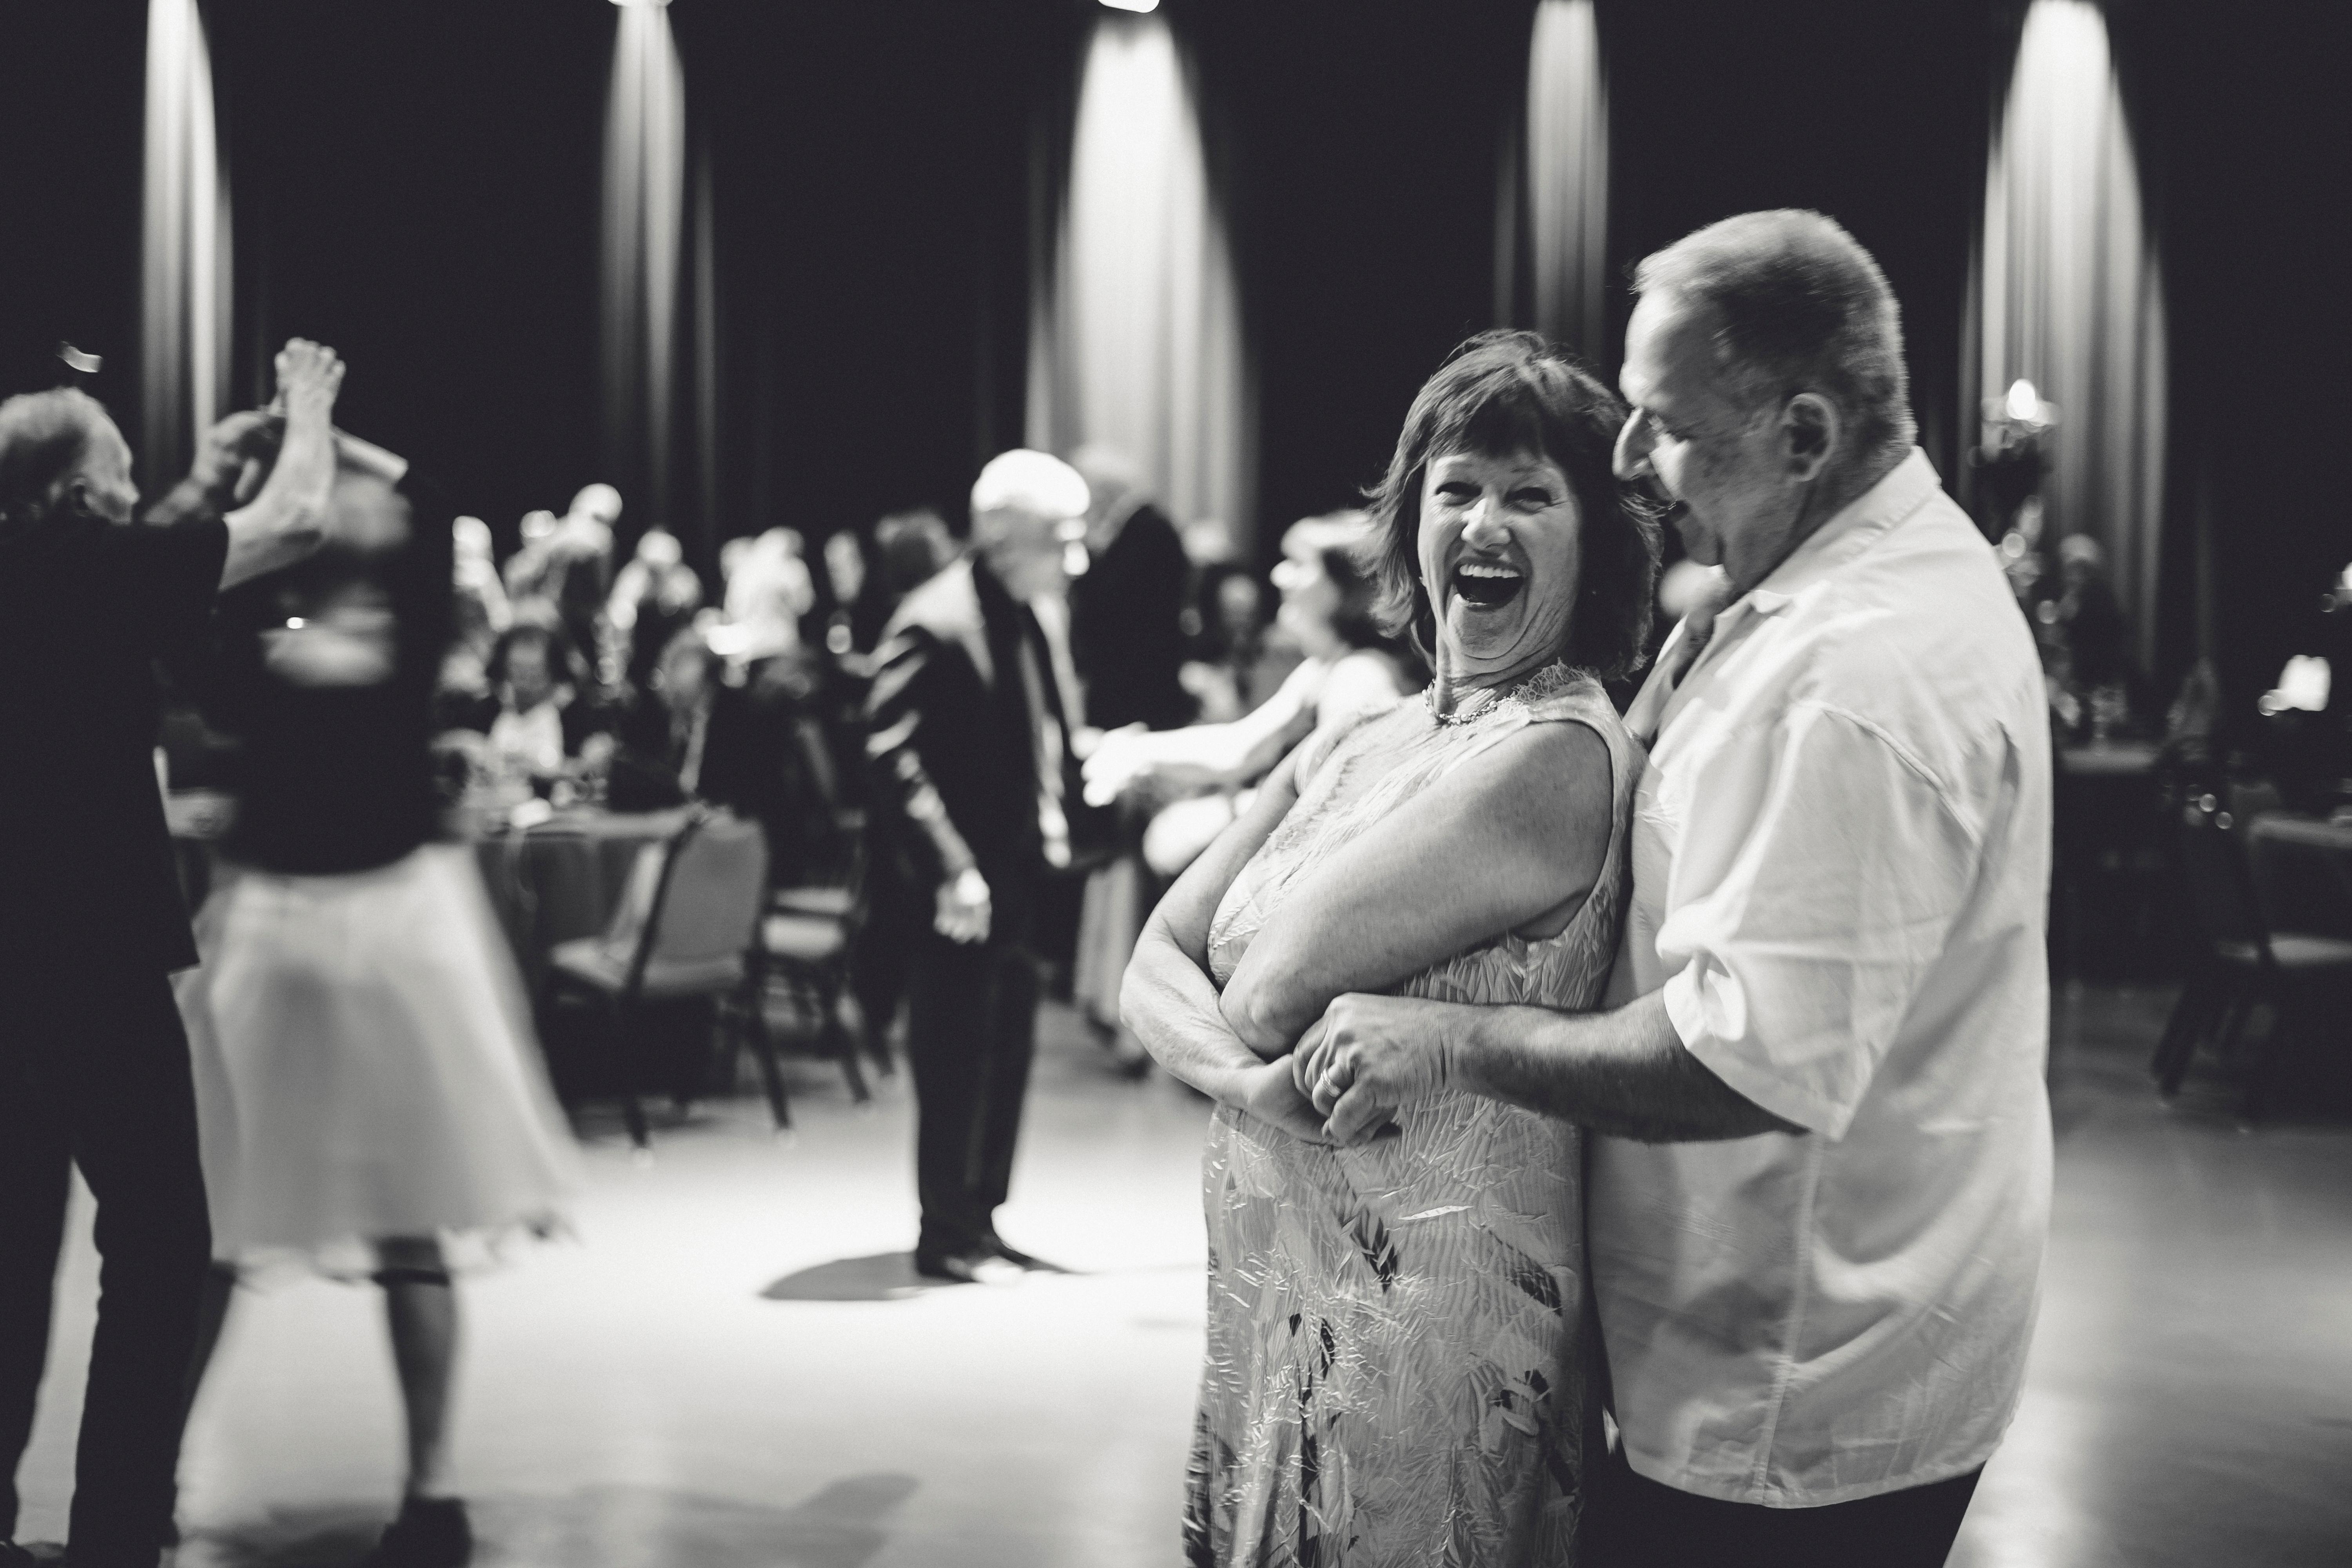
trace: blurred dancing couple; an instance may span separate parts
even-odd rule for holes
[[[0,1528],[15,1522],[14,1473],[28,1437],[46,1344],[70,1163],[79,1165],[96,1199],[101,1297],[78,1458],[68,1560],[75,1568],[151,1568],[176,1536],[174,1473],[181,1433],[240,1275],[277,1262],[375,1281],[383,1289],[409,1439],[401,1511],[370,1560],[383,1568],[456,1568],[472,1551],[465,1508],[449,1491],[446,1448],[458,1324],[450,1250],[557,1226],[574,1179],[571,1142],[544,1081],[519,981],[462,847],[440,844],[427,749],[432,688],[450,630],[453,515],[431,485],[399,458],[332,428],[344,367],[331,351],[297,339],[278,357],[278,397],[214,428],[192,474],[137,522],[129,447],[96,400],[66,389],[0,404],[0,731],[16,742],[0,765]],[[152,764],[159,658],[200,696],[209,721],[239,740],[237,811],[192,941]],[[0,1563],[32,1560],[21,1547],[0,1545]]]

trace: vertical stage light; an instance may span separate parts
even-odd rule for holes
[[[604,395],[603,458],[643,523],[667,521],[670,492],[677,326],[686,186],[685,91],[682,67],[665,5],[655,0],[615,0],[619,12],[607,111],[603,205],[600,354]]]
[[[1198,105],[1179,41],[1159,15],[1098,15],[1084,63],[1069,164],[1062,185],[1058,228],[1051,253],[1037,259],[1034,288],[1026,428],[1030,445],[1066,453],[1090,440],[1116,447],[1139,465],[1150,487],[1180,525],[1207,517],[1225,521],[1247,555],[1251,519],[1248,384],[1237,289],[1220,202],[1203,153]]]
[[[208,49],[196,0],[151,0],[148,15],[142,191],[140,450],[146,490],[160,491],[186,470],[200,435],[226,407],[233,299],[227,180],[219,158],[214,93]]]
[[[2133,626],[2142,665],[2153,660],[2165,447],[2167,338],[2158,260],[2145,218],[2136,155],[2111,58],[2105,20],[2092,0],[2034,0],[2024,19],[2012,77],[1995,123],[1988,169],[1982,236],[1975,268],[1976,364],[1966,405],[1998,414],[2012,384],[2022,377],[2061,412],[2048,442],[2049,473],[2042,489],[2050,542],[2070,533],[2087,534],[2105,549],[2113,586]]]
[[[1527,195],[1532,274],[1532,325],[1545,336],[1568,344],[1595,363],[1608,363],[1606,304],[1609,149],[1608,105],[1592,0],[1543,0],[1536,13],[1531,41],[1526,121]]]

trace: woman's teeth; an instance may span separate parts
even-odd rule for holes
[[[1524,585],[1524,577],[1514,568],[1499,563],[1478,562],[1465,562],[1458,564],[1454,574],[1454,588],[1457,595],[1474,605],[1482,607],[1494,607],[1511,601]]]

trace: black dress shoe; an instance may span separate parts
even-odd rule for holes
[[[375,1549],[365,1558],[363,1568],[464,1568],[470,1560],[473,1542],[465,1505],[456,1499],[410,1497],[404,1500],[399,1517],[387,1528]]]
[[[969,1255],[965,1254],[932,1253],[918,1250],[914,1255],[914,1268],[919,1276],[927,1279],[956,1283],[979,1283],[976,1266],[981,1258],[990,1256],[986,1254]]]

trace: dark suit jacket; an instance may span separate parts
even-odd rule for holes
[[[1033,615],[1008,595],[982,563],[957,562],[908,595],[886,632],[866,707],[869,777],[877,856],[915,889],[931,889],[973,866],[990,881],[1002,924],[1013,900],[1022,900],[1045,869],[1038,816],[1035,737],[1020,649],[1026,641],[1044,688],[1036,694],[1047,714],[1062,717],[1047,648]],[[1078,792],[1066,783],[1065,800],[1076,803]]]
[[[1086,688],[1087,723],[1107,730],[1139,721],[1155,730],[1178,727],[1193,718],[1194,703],[1180,684],[1179,671],[1185,654],[1181,617],[1191,569],[1175,530],[1163,512],[1147,503],[1138,508],[1107,548],[1070,586],[1072,657]]]

